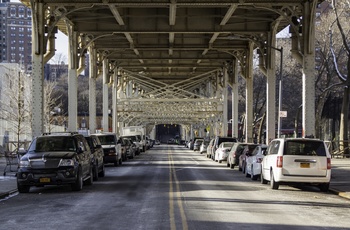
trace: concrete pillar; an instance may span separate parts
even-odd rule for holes
[[[108,117],[109,113],[108,102],[108,81],[109,83],[108,74],[108,60],[105,58],[103,61],[103,100],[103,116],[102,120],[103,132],[108,132],[109,130],[109,126]]]
[[[96,133],[96,126],[97,128],[96,121],[96,87],[97,71],[96,64],[97,58],[96,49],[92,46],[89,50],[90,55],[89,62],[89,75],[90,73],[89,80],[89,127],[90,133]]]
[[[238,59],[235,58],[233,61],[233,70],[232,93],[232,137],[238,137],[238,95]]]
[[[77,118],[78,114],[77,107],[78,109],[77,102],[77,98],[78,94],[77,89],[77,33],[73,31],[73,26],[69,25],[67,25],[68,29],[68,41],[69,45],[68,60],[68,130],[69,132],[73,132],[77,131],[78,120]]]
[[[33,17],[32,18],[32,23],[33,27],[32,32],[32,62],[33,62],[31,75],[32,79],[32,122],[31,126],[32,130],[32,138],[39,136],[45,131],[44,122],[44,91],[43,87],[44,77],[44,65],[43,56],[45,52],[44,45],[44,38],[45,34],[44,29],[44,4],[35,2],[37,6],[32,8]],[[34,20],[35,17],[38,20]]]

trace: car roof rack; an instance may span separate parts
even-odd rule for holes
[[[47,132],[42,134],[43,136],[56,135],[76,135],[80,133],[77,132]]]

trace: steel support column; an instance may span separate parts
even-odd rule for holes
[[[77,94],[78,96],[77,89],[77,33],[73,31],[73,26],[67,24],[68,30],[68,40],[69,44],[68,61],[68,131],[71,132],[77,131],[77,126],[78,122],[77,115],[78,115],[77,108]]]
[[[223,136],[227,136],[228,130],[228,103],[227,105],[228,97],[228,89],[227,91],[228,83],[228,73],[226,68],[224,68],[224,73],[223,78],[224,76],[223,93],[223,115],[222,128]]]
[[[232,94],[232,137],[237,137],[238,139],[238,97],[239,99],[238,92],[238,59],[236,58],[234,59],[233,60],[233,68]]]
[[[43,86],[44,78],[44,67],[43,56],[45,52],[44,45],[44,39],[45,35],[44,30],[44,3],[35,3],[35,6],[32,6],[32,14],[33,12],[32,21],[33,28],[32,31],[32,59],[33,64],[32,67],[32,122],[31,126],[32,130],[32,138],[41,135],[45,131],[44,122],[44,90]]]
[[[303,108],[302,121],[303,125],[302,132],[303,137],[312,135],[315,136],[315,10],[317,1],[309,2],[309,1],[304,3],[304,10],[303,21],[304,21],[302,29],[303,35],[303,47],[304,47],[302,79],[303,84],[302,88]]]
[[[108,116],[109,116],[108,109],[108,84],[109,80],[108,71],[108,60],[105,58],[104,57],[103,64],[103,116],[102,120],[103,130],[104,132],[108,132],[109,131],[109,127]]]
[[[96,133],[96,126],[97,128],[96,121],[96,89],[97,69],[96,65],[97,57],[96,50],[93,46],[89,48],[90,57],[89,55],[89,75],[90,73],[89,82],[89,127],[90,133]]]
[[[248,52],[247,53],[247,57],[246,61],[247,61],[245,81],[246,79],[246,118],[245,123],[246,121],[246,126],[245,135],[246,133],[245,140],[247,142],[253,142],[253,45],[254,44],[250,43]]]
[[[272,48],[276,46],[276,37],[275,28],[272,28],[273,32],[269,34],[269,40],[267,49],[268,53],[266,63],[267,61],[266,72],[267,81],[266,90],[266,96],[267,100],[266,107],[266,144],[267,144],[276,137],[276,125],[275,127],[276,121],[276,69],[275,64],[276,54],[276,50]]]
[[[118,88],[118,80],[117,71],[114,71],[113,78],[112,98],[112,108],[113,112],[112,117],[112,128],[113,132],[117,133],[117,134],[119,133],[118,126],[118,121],[117,104],[117,98],[118,92],[117,94]]]

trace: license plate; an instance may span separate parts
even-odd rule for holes
[[[310,163],[300,163],[300,168],[310,168]]]
[[[49,183],[50,182],[50,178],[41,178],[39,179],[40,183]]]

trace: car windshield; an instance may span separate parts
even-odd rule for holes
[[[222,144],[222,147],[225,148],[230,148],[234,145],[233,144],[232,142],[226,142]]]
[[[324,144],[322,141],[313,141],[295,140],[291,140],[286,142],[285,147],[284,155],[297,155],[316,156],[326,156],[326,152]]]
[[[101,143],[101,145],[114,145],[116,144],[115,137],[112,135],[102,135],[97,137],[99,138],[99,139]]]
[[[36,143],[33,149],[30,149],[38,152],[57,151],[76,151],[76,145],[74,139],[70,137],[61,137],[63,136],[57,137],[50,137],[46,136],[48,137],[41,137],[37,138]]]

